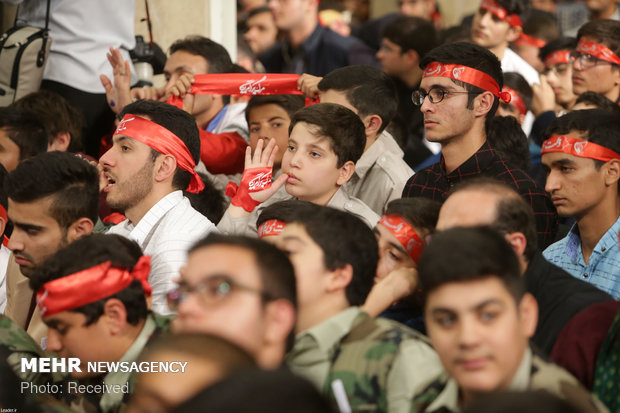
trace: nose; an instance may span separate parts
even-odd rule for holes
[[[113,166],[112,153],[113,148],[111,148],[103,154],[99,159],[99,163],[105,167]]]
[[[478,323],[472,319],[460,319],[458,322],[458,336],[457,338],[459,346],[468,348],[476,346],[478,344],[480,335]]]
[[[172,74],[170,78],[167,82],[164,87],[164,90],[167,91],[173,86],[174,86],[179,76],[175,74]]]
[[[560,187],[560,181],[557,177],[557,174],[553,171],[552,171],[547,175],[545,185],[545,189],[548,193],[552,193]]]
[[[581,57],[574,57],[576,58],[572,58],[572,68],[579,71],[583,70],[582,60]]]
[[[428,96],[424,96],[424,98],[421,107],[420,105],[420,110],[423,112],[432,112],[434,109],[434,104],[430,101],[430,97],[427,95]]]
[[[376,57],[379,61],[380,60],[382,59],[384,54],[383,55],[383,50],[381,48],[377,51],[376,56]]]
[[[48,332],[46,344],[46,350],[49,351],[59,353],[63,348],[59,333],[55,329],[49,328]]]
[[[481,27],[486,26],[492,21],[491,13],[486,11],[482,11],[481,14],[482,12],[480,19],[479,19]]]
[[[22,232],[16,229],[15,229],[11,235],[8,242],[7,247],[10,251],[22,251],[24,248],[24,244],[22,240],[21,233]]]

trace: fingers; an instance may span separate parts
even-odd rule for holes
[[[99,76],[101,83],[107,93],[111,92],[113,90],[113,86],[111,81],[110,80],[106,75],[102,74]]]
[[[249,146],[247,146],[245,152],[245,158],[244,169],[248,169],[252,167],[252,154],[251,147]]]
[[[318,94],[318,85],[322,78],[323,77],[319,77],[307,74],[302,74],[297,82],[298,89],[308,97],[313,98]]]

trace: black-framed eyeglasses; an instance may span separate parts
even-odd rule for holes
[[[187,298],[189,294],[195,293],[203,305],[209,305],[221,301],[231,294],[236,290],[258,294],[263,301],[270,301],[274,299],[272,295],[260,289],[244,285],[236,282],[230,276],[217,274],[210,276],[195,286],[191,286],[183,281],[179,283],[177,288],[167,294],[168,303],[170,310],[176,311],[180,303]]]
[[[571,51],[570,56],[571,60],[574,64],[578,63],[579,67],[583,70],[588,69],[597,65],[600,63],[604,63],[613,64],[613,63],[604,60],[592,55],[579,52],[575,51]]]
[[[477,92],[457,91],[451,91],[440,88],[431,88],[428,92],[423,89],[419,89],[413,92],[412,93],[411,98],[414,105],[421,106],[423,103],[427,95],[431,103],[435,104],[443,101],[446,96],[454,95],[459,94],[478,94]]]

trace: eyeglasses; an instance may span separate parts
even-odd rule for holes
[[[171,291],[167,295],[168,304],[171,311],[176,311],[179,304],[187,298],[189,294],[196,293],[201,303],[207,306],[223,300],[236,290],[239,291],[244,291],[260,295],[261,299],[265,301],[270,301],[274,299],[270,294],[260,289],[239,284],[230,277],[226,275],[212,275],[195,286],[191,286],[184,282],[180,282],[176,290]]]
[[[578,63],[581,70],[585,70],[595,66],[602,62],[602,63],[606,63],[613,64],[613,63],[605,61],[592,55],[588,54],[581,53],[573,50],[570,54],[571,60],[575,66],[576,63]]]
[[[449,91],[444,89],[438,88],[432,88],[427,92],[422,89],[418,89],[412,93],[411,98],[414,105],[420,106],[424,103],[424,99],[428,96],[431,103],[435,104],[440,102],[447,96],[458,94],[479,94],[476,92],[471,92],[463,91],[459,92],[455,91]]]
[[[553,73],[557,76],[563,75],[564,74],[570,69],[570,65],[567,63],[558,63],[544,69],[541,74],[548,75],[552,73]]]

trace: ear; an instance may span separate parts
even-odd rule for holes
[[[523,334],[530,339],[535,333],[538,321],[538,304],[536,300],[533,295],[529,293],[525,293],[519,304],[518,308],[521,321],[521,326]]]
[[[420,61],[419,54],[414,50],[409,49],[411,50],[408,50],[402,54],[407,64],[413,67],[417,67],[419,64],[419,59]]]
[[[606,163],[605,178],[605,184],[608,186],[613,186],[611,185],[617,186],[617,183],[620,178],[620,160],[614,159]]]
[[[0,238],[3,235],[6,228],[7,221],[3,218],[0,218]],[[0,242],[1,244],[1,239]]]
[[[102,317],[105,317],[106,326],[111,335],[113,336],[122,334],[127,324],[127,311],[125,306],[118,298],[112,298],[105,301]]]
[[[511,246],[513,250],[518,257],[522,256],[527,245],[527,241],[525,235],[520,232],[514,232],[506,235],[505,237],[507,241]]]
[[[329,279],[326,288],[326,292],[335,292],[340,290],[344,291],[351,282],[353,277],[353,269],[350,264],[346,264],[346,265],[330,272]]]
[[[474,116],[478,117],[482,117],[487,115],[487,114],[492,108],[495,97],[491,92],[486,91],[481,94],[477,96],[474,101]]]
[[[67,239],[69,243],[74,241],[83,236],[91,234],[93,231],[94,225],[93,221],[86,217],[82,217],[72,223],[67,230]]]
[[[347,161],[343,166],[339,168],[339,176],[336,182],[336,186],[341,186],[345,184],[352,176],[355,170],[355,164],[351,161]]]
[[[376,137],[378,132],[382,125],[382,121],[381,117],[375,114],[372,114],[367,116],[362,120],[364,125],[367,138],[367,140],[369,136]],[[367,141],[366,148],[370,146]],[[374,143],[374,138],[373,141]]]
[[[296,321],[296,312],[291,302],[284,299],[278,299],[268,303],[266,307],[266,320],[267,320],[264,340],[268,343],[278,344],[279,343],[284,343],[289,334],[293,331]]]
[[[168,154],[164,155],[162,153],[156,160],[156,162],[154,178],[156,182],[163,182],[169,179],[171,180],[176,170],[177,166],[176,158],[173,156]]]
[[[514,27],[510,26],[508,30],[507,39],[509,43],[516,41],[520,36],[522,32],[522,28],[520,27]]]
[[[71,141],[71,135],[67,132],[60,132],[55,135],[53,142],[48,144],[48,152],[53,151],[59,151],[66,152]]]

